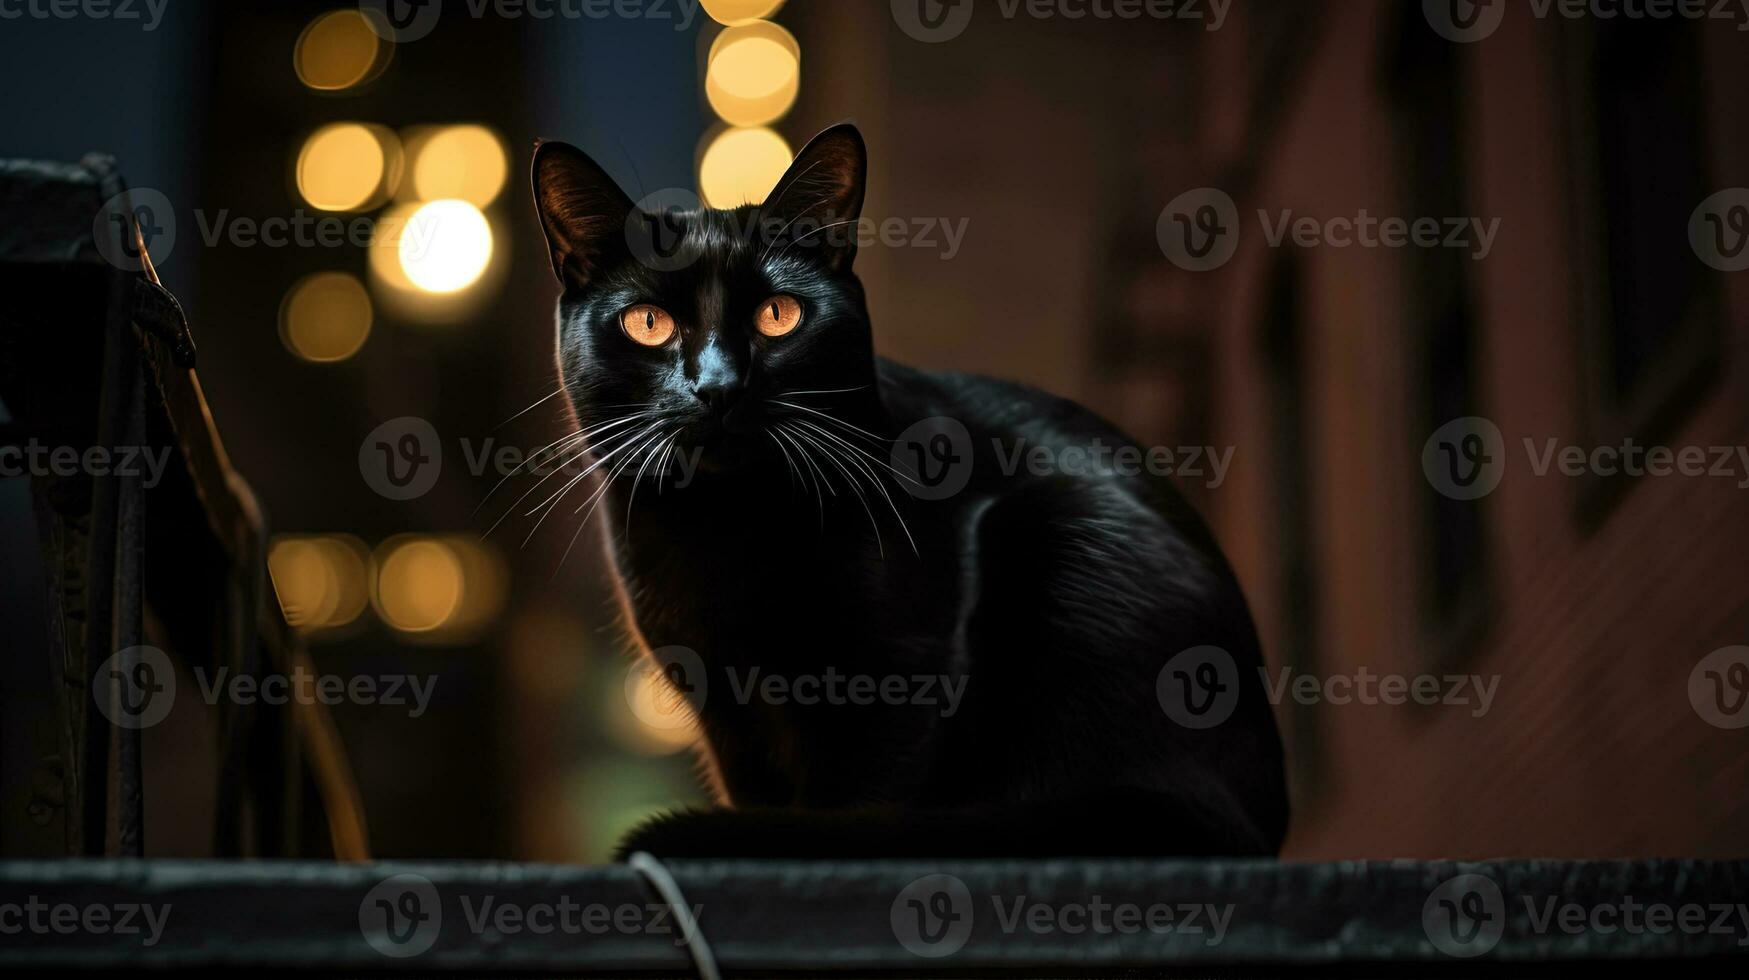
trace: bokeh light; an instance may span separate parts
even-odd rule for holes
[[[720,23],[732,26],[751,20],[768,17],[783,6],[785,0],[702,0],[702,4],[707,14]]]
[[[709,54],[705,83],[705,94],[712,107],[726,122],[738,126],[755,126],[771,122],[783,116],[795,102],[799,90],[800,68],[800,47],[793,35],[778,25],[763,20],[725,29],[714,41]]]
[[[393,45],[381,39],[359,9],[340,9],[319,16],[306,26],[295,44],[293,60],[295,73],[305,85],[316,90],[334,92],[358,86],[374,79],[384,71],[392,59]]]
[[[280,329],[282,341],[292,353],[308,361],[326,363],[346,360],[360,349],[370,334],[373,317],[372,305],[365,287],[354,275],[338,272],[320,272],[300,280],[288,293],[280,309]]]
[[[485,272],[492,259],[494,236],[489,223],[477,207],[463,199],[436,200],[420,206],[411,216],[401,230],[397,252],[401,271],[413,286],[426,292],[442,294],[457,292],[474,284]]]
[[[408,537],[393,539],[379,548],[378,569],[373,599],[379,615],[388,625],[403,632],[416,633],[436,630],[446,625],[461,605],[465,586],[461,561],[453,549],[444,542],[433,538]]]
[[[322,127],[308,138],[300,151],[296,166],[296,181],[299,192],[311,206],[328,211],[361,211],[373,208],[385,201],[400,178],[401,162],[400,143],[392,132],[383,127],[344,121]]]
[[[347,625],[357,619],[369,602],[369,552],[362,542],[349,535],[288,535],[275,538],[269,549],[268,564],[270,577],[288,624],[303,630],[317,630]]]
[[[624,685],[623,698],[616,698],[608,704],[609,730],[617,741],[630,750],[644,755],[667,755],[683,750],[696,742],[699,736],[696,718],[683,697],[666,682],[650,660],[642,658],[628,669]]]
[[[400,258],[400,245],[408,224],[420,207],[416,202],[392,205],[377,216],[368,254],[368,265],[374,283],[395,293],[410,293],[418,290],[402,269]]]
[[[408,138],[408,154],[411,161],[411,190],[418,200],[460,199],[482,208],[491,204],[503,190],[508,176],[508,160],[502,141],[485,126],[468,124],[425,130]]]
[[[385,541],[377,550],[375,587],[371,599],[384,623],[416,640],[427,642],[464,642],[476,637],[499,618],[508,596],[508,575],[501,557],[476,539],[465,535],[403,535]]]
[[[786,170],[793,158],[791,149],[780,135],[767,127],[727,129],[714,137],[703,153],[699,167],[699,184],[702,197],[714,208],[731,208],[744,204],[760,204]]]

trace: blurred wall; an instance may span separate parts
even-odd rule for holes
[[[1226,25],[1008,20],[983,10],[956,39],[924,44],[897,27],[882,5],[833,4],[795,12],[808,86],[792,125],[798,136],[841,116],[862,122],[874,155],[870,214],[968,216],[967,245],[952,261],[919,249],[885,249],[860,260],[883,352],[921,365],[1008,375],[1088,402],[1150,444],[1231,446],[1233,471],[1224,486],[1186,488],[1212,518],[1250,596],[1274,671],[1325,678],[1458,676],[1494,685],[1490,707],[1449,705],[1277,704],[1290,749],[1296,811],[1292,857],[1736,854],[1749,826],[1749,742],[1705,721],[1689,701],[1689,680],[1703,656],[1749,637],[1748,511],[1734,479],[1536,477],[1523,444],[1743,446],[1749,411],[1744,363],[1745,281],[1701,267],[1685,240],[1690,210],[1709,192],[1749,183],[1749,126],[1729,106],[1745,79],[1733,24],[1625,26],[1514,15],[1483,42],[1454,44],[1430,29],[1417,3],[1357,2],[1235,4]],[[1269,244],[1257,211],[1323,220],[1356,215],[1499,219],[1491,254],[1480,260],[1433,250]],[[1236,256],[1214,272],[1188,272],[1165,259],[1154,222],[1177,195],[1210,186],[1233,198],[1242,224]],[[1421,461],[1438,426],[1469,414],[1493,420],[1510,458],[1500,489],[1475,502],[1436,493]]]

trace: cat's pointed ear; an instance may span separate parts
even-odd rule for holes
[[[781,237],[802,245],[813,244],[822,249],[835,270],[847,270],[854,261],[858,239],[857,227],[864,201],[867,167],[867,150],[861,134],[852,123],[841,123],[818,134],[802,149],[761,207],[761,214],[774,227],[786,229]]]
[[[625,225],[634,205],[617,183],[590,157],[575,147],[562,142],[543,141],[537,144],[532,165],[534,197],[556,275],[569,287],[581,287],[602,270],[605,260],[625,247]]]

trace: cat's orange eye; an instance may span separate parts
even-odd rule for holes
[[[760,333],[768,337],[780,337],[791,332],[800,324],[802,317],[802,310],[799,302],[792,296],[781,294],[769,298],[757,311],[756,326]]]
[[[676,328],[673,318],[661,308],[650,304],[640,304],[627,308],[621,315],[621,327],[630,338],[641,345],[655,347],[666,343],[674,336]]]

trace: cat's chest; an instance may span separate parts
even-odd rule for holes
[[[627,539],[614,555],[626,598],[641,634],[651,646],[680,645],[746,660],[769,660],[791,655],[814,659],[829,650],[873,646],[943,632],[954,617],[953,575],[938,575],[916,554],[881,550],[884,543],[852,535],[834,537],[816,530],[813,535],[720,535],[710,538],[658,533]]]

